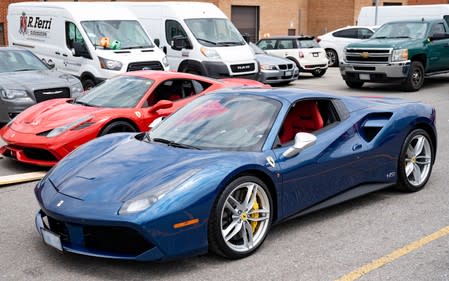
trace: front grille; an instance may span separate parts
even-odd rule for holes
[[[138,62],[130,63],[128,66],[127,70],[128,72],[132,71],[145,70],[164,70],[162,64],[158,61],[148,61],[146,62]]]
[[[31,159],[47,161],[57,161],[56,157],[51,153],[48,151],[44,149],[30,148],[23,148],[23,151],[26,157]]]
[[[278,65],[279,69],[282,70],[293,69],[293,64],[282,64]]]
[[[364,49],[348,48],[345,53],[347,62],[362,63],[388,63],[390,59],[391,49]]]
[[[231,65],[231,69],[233,73],[237,73],[253,71],[255,70],[255,64],[253,63],[246,63],[248,64],[243,64]]]
[[[108,252],[117,255],[128,255],[137,256],[154,247],[154,245],[150,243],[135,230],[127,227],[109,226],[97,226],[72,224],[57,220],[46,215],[48,222],[48,226],[51,231],[61,236],[62,241],[70,245],[82,246],[88,250]],[[83,235],[82,239],[77,239],[76,241],[72,241],[70,234],[71,229],[78,229],[73,233],[82,233]],[[77,230],[82,228],[82,232]],[[83,245],[76,244],[78,243],[83,243]]]
[[[53,88],[51,89],[47,89],[35,90],[34,93],[35,98],[37,103],[48,100],[58,98],[70,98],[70,92],[69,88]]]
[[[367,71],[375,71],[376,68],[375,67],[367,66],[354,66],[354,70]]]
[[[312,65],[305,65],[306,68],[311,68],[320,67],[324,67],[328,65],[326,64],[316,64]]]
[[[91,249],[136,256],[154,247],[136,231],[132,229],[124,227],[86,226],[85,226],[83,228],[85,247]]]

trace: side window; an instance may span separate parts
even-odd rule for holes
[[[448,26],[449,24],[449,15],[446,15],[443,17],[447,24]]]
[[[74,23],[70,22],[66,22],[66,43],[68,48],[70,49],[74,48],[74,43],[79,43],[84,44],[84,40],[80,32]]]
[[[286,117],[278,135],[280,145],[283,145],[294,140],[296,134],[300,132],[305,132],[312,133],[339,121],[338,116],[332,103],[330,100],[302,100],[304,101],[299,101],[291,107]]]
[[[263,50],[269,50],[274,49],[275,41],[273,40],[262,40],[258,42],[257,46]]]
[[[445,27],[443,23],[437,23],[432,25],[431,30],[429,36],[432,36],[437,33],[445,33],[446,31]]]
[[[276,49],[294,49],[293,40],[287,39],[283,40],[278,40],[277,44]]]
[[[211,84],[205,82],[187,79],[175,79],[171,80],[167,80],[159,84],[156,88],[152,94],[148,99],[146,104],[151,106],[161,100],[166,100],[175,101],[186,98],[190,97],[199,93],[211,86]]]
[[[360,28],[359,30],[358,28],[358,34],[357,38],[362,39],[367,39],[371,37],[373,33],[374,32],[369,29],[364,28]]]
[[[165,25],[165,33],[167,42],[170,46],[172,43],[173,37],[176,36],[181,36],[187,38],[187,35],[180,23],[174,20],[166,20]]]
[[[334,38],[335,37],[346,38],[358,38],[357,29],[353,28],[351,28],[349,29],[341,30],[333,33]]]

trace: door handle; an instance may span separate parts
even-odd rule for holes
[[[353,144],[352,150],[354,151],[358,150],[362,148],[362,144],[355,144],[354,146]]]
[[[60,55],[60,52],[56,51],[55,53],[56,55]]]

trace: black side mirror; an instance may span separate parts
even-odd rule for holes
[[[175,50],[181,50],[187,46],[187,38],[181,35],[176,35],[178,36],[174,36],[171,43],[171,47]]]
[[[154,38],[154,44],[158,47],[160,47],[160,41],[157,37],[155,40]]]
[[[248,43],[250,42],[250,35],[247,33],[242,33],[242,36],[244,40]]]
[[[449,33],[434,33],[433,35],[429,37],[430,42],[431,41],[447,39],[449,38]]]
[[[46,63],[47,67],[50,69],[51,69],[55,68],[55,64],[50,58]]]
[[[91,58],[90,54],[84,43],[80,42],[74,42],[73,44],[74,52],[73,50],[73,55],[76,57],[80,57]]]

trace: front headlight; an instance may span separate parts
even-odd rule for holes
[[[396,62],[409,60],[408,59],[408,49],[400,49],[396,50],[393,50],[392,55],[392,62]]]
[[[92,119],[93,116],[92,115],[88,115],[86,116],[81,118],[63,126],[59,127],[56,128],[50,131],[46,136],[47,137],[54,137],[58,136],[63,133],[71,129],[73,129]],[[90,125],[94,123],[89,123]]]
[[[217,59],[221,59],[221,58],[217,51],[213,49],[202,47],[201,46],[200,51],[205,57]]]
[[[168,67],[169,65],[168,61],[166,56],[165,55],[162,59],[162,64],[163,62],[164,67]]]
[[[260,66],[261,70],[275,70],[273,71],[277,70],[277,67],[275,65],[261,64]]]
[[[27,98],[29,98],[27,93],[25,90],[19,89],[0,89],[1,98],[8,99]]]
[[[122,67],[122,63],[119,61],[111,60],[100,57],[98,57],[99,59],[101,68],[111,70],[120,70]]]
[[[119,215],[125,215],[143,211],[147,209],[163,197],[169,192],[188,180],[191,177],[199,171],[199,169],[193,169],[171,180],[164,183],[159,186],[141,194],[123,203],[123,204],[119,211]]]

